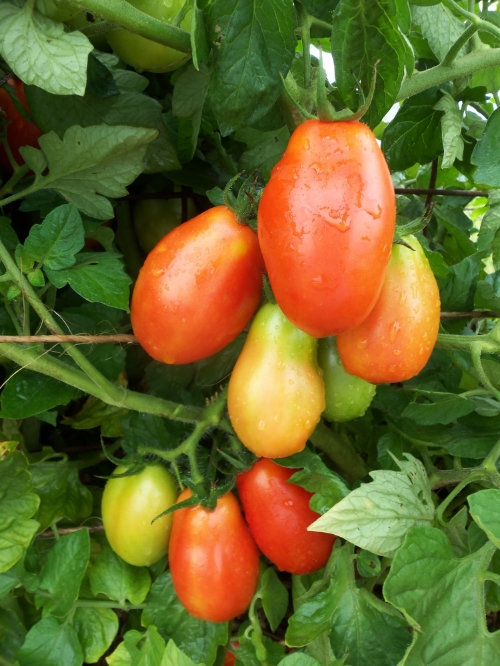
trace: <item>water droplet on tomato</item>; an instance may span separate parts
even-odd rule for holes
[[[165,274],[165,269],[161,268],[155,268],[157,269],[153,269],[152,272],[153,277],[160,277]]]
[[[394,343],[396,339],[401,328],[399,321],[394,321],[390,326],[390,340],[393,344]]]
[[[259,430],[264,430],[265,428],[265,423],[262,419],[258,424],[257,426]]]
[[[361,340],[357,342],[357,347],[358,349],[363,350],[367,347],[368,343],[368,339],[364,339],[366,340]]]
[[[288,382],[289,385],[294,385],[294,381],[291,379],[289,379]]]

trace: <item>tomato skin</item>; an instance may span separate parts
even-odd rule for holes
[[[407,380],[418,374],[427,363],[436,342],[440,321],[440,298],[437,284],[421,245],[413,235],[403,239],[413,250],[398,244],[394,245],[383,289],[376,305],[368,317],[358,328],[337,337],[338,350],[345,368],[349,373],[373,383],[398,382]]]
[[[258,456],[277,458],[284,457],[302,450],[319,420],[325,406],[323,381],[316,360],[317,341],[295,327],[287,320],[278,305],[266,304],[258,312],[251,326],[247,339],[230,378],[228,394],[228,411],[233,426],[238,436],[245,446]]]
[[[182,220],[182,202],[181,198],[173,198],[171,199],[144,199],[139,201],[134,205],[133,214],[133,222],[137,239],[141,248],[146,254],[150,252],[165,235],[181,224]],[[188,220],[194,217],[198,212],[195,204],[192,199],[187,198],[187,216]]]
[[[323,372],[323,378],[325,386],[325,398],[326,406],[323,415],[328,421],[344,422],[364,415],[372,401],[376,391],[376,386],[346,372],[342,364],[336,347],[335,338],[329,337],[319,341],[318,348],[318,363]]]
[[[7,140],[15,161],[19,164],[23,164],[24,160],[19,152],[19,148],[23,146],[31,146],[39,149],[38,138],[42,135],[42,131],[33,123],[25,119],[17,110],[8,94],[4,89],[0,87],[0,108],[9,122],[6,131]],[[8,83],[16,90],[19,100],[24,107],[29,110],[25,96],[23,83],[18,79],[11,78]],[[14,173],[4,148],[0,144],[0,163],[8,172]]]
[[[333,335],[354,328],[364,320],[374,306],[380,293],[389,259],[395,224],[395,196],[389,170],[371,129],[359,122],[326,122],[307,120],[294,131],[283,157],[274,168],[259,205],[258,219],[259,239],[274,295],[287,318],[300,329],[317,338]]]
[[[113,550],[125,561],[135,566],[150,566],[166,555],[168,551],[168,545],[173,518],[171,513],[150,524],[154,518],[175,503],[179,492],[173,476],[160,464],[154,464],[146,468],[136,475],[107,480],[102,499],[102,515],[106,536]],[[122,474],[128,469],[124,466],[118,466],[114,474]]]
[[[281,570],[298,575],[302,575],[316,571],[323,567],[328,560],[336,537],[330,534],[306,531],[308,527],[320,516],[308,506],[313,494],[287,480],[298,470],[285,468],[266,458],[261,458],[250,470],[237,476],[237,487],[247,522],[260,550]]]
[[[172,364],[189,363],[209,356],[221,350],[243,330],[258,306],[261,297],[263,263],[256,234],[247,226],[239,224],[231,211],[223,205],[208,210],[176,228],[163,238],[148,256],[141,270],[132,295],[131,316],[133,330],[143,348],[156,360]]]
[[[246,611],[256,590],[259,576],[259,552],[244,520],[234,493],[228,492],[218,500],[216,508],[212,512],[200,506],[177,510],[174,514],[173,526],[169,550],[169,561],[174,587],[181,602],[191,615],[209,622],[226,622]],[[180,494],[179,502],[191,497],[191,491],[187,489]]]
[[[107,39],[115,54],[119,56],[121,60],[139,70],[145,70],[153,72],[168,72],[176,69],[189,60],[191,56],[166,46],[154,42],[124,29],[107,32]],[[130,4],[147,14],[167,24],[171,24],[184,4],[184,0],[172,0],[168,3],[164,0],[129,0]],[[191,11],[188,12],[179,27],[190,32],[191,18]]]

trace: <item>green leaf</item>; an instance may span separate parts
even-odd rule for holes
[[[201,123],[202,113],[208,89],[210,78],[210,72],[205,65],[200,65],[199,72],[191,63],[176,80],[172,99],[172,109],[173,115],[179,118],[178,135],[178,150],[181,163],[188,162],[193,158],[197,145]]]
[[[476,410],[476,403],[472,400],[453,393],[424,392],[419,391],[418,393],[427,397],[433,402],[429,403],[410,403],[404,410],[401,415],[404,418],[409,418],[421,425],[448,424]]]
[[[0,239],[9,251],[14,251],[19,243],[19,240],[16,233],[11,226],[11,221],[6,217],[0,216]]]
[[[80,31],[65,32],[64,25],[53,21],[32,10],[32,4],[27,2],[21,10],[9,3],[1,3],[0,8],[0,52],[14,73],[27,84],[34,84],[52,93],[66,95],[71,94],[84,95],[87,77],[87,62],[89,53],[93,50],[93,45]]]
[[[446,92],[437,103],[434,108],[439,111],[443,111],[444,115],[441,118],[442,137],[444,153],[441,165],[441,169],[447,169],[453,166],[455,159],[463,160],[464,142],[461,134],[462,124],[462,113],[453,97]]]
[[[450,274],[445,281],[439,280],[440,285],[441,305],[443,311],[467,311],[473,308],[474,296],[479,275],[486,252],[478,252],[467,257],[458,263],[450,267]]]
[[[302,653],[296,653],[289,655],[279,662],[278,666],[321,666],[319,662],[315,659]]]
[[[356,564],[359,574],[364,577],[369,578],[379,576],[381,569],[381,563],[378,556],[365,550],[361,550],[356,556]]]
[[[491,190],[488,194],[488,210],[482,219],[477,242],[477,250],[480,251],[490,249],[496,233],[500,227],[500,190]]]
[[[405,542],[396,554],[384,587],[384,596],[394,606],[403,612],[410,624],[414,627],[412,644],[407,653],[404,662],[405,666],[415,666],[423,664],[427,666],[456,666],[457,662],[479,666],[488,666],[500,661],[500,633],[489,633],[486,626],[483,602],[484,575],[494,551],[493,545],[488,544],[475,553],[462,559],[456,558],[446,535],[433,527],[416,527],[407,534]]]
[[[280,465],[289,468],[303,468],[295,472],[289,481],[304,488],[314,494],[310,501],[311,509],[322,515],[342,499],[348,495],[350,489],[340,477],[323,463],[320,457],[306,448],[301,452],[275,461]]]
[[[6,664],[14,663],[15,656],[25,640],[26,630],[22,621],[22,612],[17,601],[10,596],[5,599],[0,599],[0,654],[3,658]]]
[[[477,166],[474,176],[475,182],[496,187],[500,187],[500,155],[497,149],[498,143],[500,139],[500,109],[496,109],[491,115],[488,120],[485,129],[481,138],[474,148],[471,159],[472,164]]]
[[[90,572],[90,578],[91,588],[94,595],[101,593],[123,605],[127,599],[134,604],[141,604],[146,597],[151,585],[151,578],[147,567],[134,567],[123,560],[107,545],[101,552]]]
[[[56,271],[46,269],[47,278],[58,288],[63,288],[67,283],[81,296],[88,301],[102,303],[106,305],[128,311],[129,295],[129,286],[132,280],[125,271],[124,265],[120,255],[107,252],[91,253],[85,252],[77,255],[75,264],[69,268]]]
[[[10,377],[3,389],[1,399],[2,408],[1,417],[6,418],[26,418],[60,405],[65,405],[81,395],[78,390],[51,377],[43,375],[27,369],[22,369]]]
[[[325,589],[305,600],[290,619],[286,635],[287,645],[300,647],[307,644],[327,630],[330,632],[330,640],[335,655],[347,658],[347,663],[362,666],[396,666],[402,658],[411,638],[407,630],[405,621],[387,604],[383,602],[365,589],[357,586],[354,573],[352,546],[347,545],[333,550],[333,568]]]
[[[53,131],[40,137],[39,142],[50,172],[43,176],[38,172],[34,187],[56,191],[70,203],[75,204],[79,210],[94,218],[105,220],[113,217],[112,205],[106,197],[121,197],[127,194],[126,185],[130,184],[143,170],[143,160],[148,144],[158,136],[157,130],[122,126],[111,127],[104,125],[87,127],[72,126],[65,132],[62,141]],[[28,155],[40,155],[41,151],[26,148],[24,155],[32,169],[37,169],[37,162]]]
[[[59,538],[49,553],[41,571],[40,589],[48,591],[52,598],[38,597],[38,605],[44,605],[44,615],[49,613],[57,618],[64,618],[70,611],[78,596],[81,583],[89,562],[90,554],[90,539],[88,529],[80,530]]]
[[[449,9],[442,4],[433,3],[436,6],[418,7],[412,7],[412,13],[414,22],[419,25],[423,36],[427,41],[432,51],[439,61],[443,60],[450,48],[464,31],[464,25],[451,13]],[[468,47],[463,47],[459,54],[460,58],[468,52]]]
[[[476,308],[488,310],[488,309],[499,312],[500,308],[500,273],[494,273],[486,276],[485,280],[478,280],[476,287],[476,291],[474,297],[474,307]]]
[[[83,650],[84,663],[94,663],[98,662],[100,658],[110,647],[117,634],[119,626],[118,618],[116,614],[113,610],[104,608],[76,608],[73,618],[73,625]]]
[[[287,611],[289,596],[286,588],[277,576],[276,571],[272,568],[267,568],[262,577],[260,584],[260,591],[263,608],[272,631],[274,632],[285,616]]]
[[[215,0],[210,6],[209,27],[209,40],[216,45],[213,53],[215,58],[210,85],[210,102],[223,137],[235,130],[244,128],[260,119],[274,105],[282,87],[281,76],[286,77],[294,56],[296,43],[294,32],[296,17],[292,0]]]
[[[195,663],[176,646],[175,642],[171,638],[168,642],[166,647],[161,666],[195,666]]]
[[[272,169],[281,158],[286,148],[290,137],[290,133],[287,127],[283,127],[278,130],[267,132],[263,132],[250,128],[240,130],[235,133],[235,139],[240,142],[246,144],[247,148],[241,156],[238,165],[238,170],[250,173],[257,169],[262,174],[262,178],[266,181],[268,180]]]
[[[115,651],[105,659],[109,666],[131,666],[136,665],[140,657],[140,651],[137,646],[144,637],[145,634],[135,630],[130,630],[125,633],[123,642],[119,644]]]
[[[177,597],[174,590],[170,573],[165,571],[152,585],[142,616],[142,622],[143,626],[155,625],[165,641],[172,639],[180,649],[196,663],[202,663],[206,666],[212,666],[215,660],[218,646],[226,644],[228,639],[228,627],[227,623],[214,624],[196,619],[185,610]],[[168,607],[168,614],[164,611]]]
[[[33,492],[33,486],[26,459],[20,452],[14,451],[0,461],[0,573],[8,570],[22,558],[26,549],[29,545],[39,525],[36,521],[31,519],[36,512],[39,504],[39,498]]]
[[[500,490],[494,489],[487,489],[476,492],[467,498],[469,505],[471,515],[480,528],[484,530],[490,540],[494,543],[497,548],[500,548]]]
[[[443,150],[440,124],[441,112],[434,109],[441,95],[438,89],[434,88],[413,96],[404,102],[395,117],[385,128],[382,139],[382,148],[391,170],[397,171],[409,168],[415,164],[427,164],[436,158]]]
[[[125,451],[132,455],[136,453],[138,446],[146,442],[151,446],[161,449],[166,449],[173,448],[179,444],[179,440],[184,438],[190,430],[190,426],[169,421],[159,416],[137,412],[132,412],[128,420],[123,422],[124,437],[121,444]]]
[[[46,617],[32,627],[27,634],[25,642],[16,656],[20,666],[81,666],[83,662],[83,653],[74,628],[67,623],[61,624],[53,617]]]
[[[51,211],[42,224],[33,225],[24,244],[23,254],[33,261],[53,270],[58,270],[70,267],[76,262],[75,255],[84,247],[84,233],[82,221],[77,209],[73,204],[66,204],[58,207]]]
[[[44,132],[55,131],[61,139],[67,130],[74,125],[89,127],[103,124],[111,126],[127,126],[157,130],[158,136],[148,144],[144,159],[145,171],[151,173],[180,168],[175,149],[163,118],[163,108],[159,101],[142,93],[148,83],[147,79],[134,72],[121,70],[113,70],[114,77],[119,86],[120,94],[104,98],[94,96],[89,89],[84,96],[68,95],[64,96],[52,95],[34,86],[25,87],[26,97],[36,123]]]
[[[210,45],[208,41],[203,12],[198,5],[198,0],[194,0],[193,5],[193,9],[191,19],[191,44],[193,63],[196,69],[200,70],[202,63],[207,63],[210,55]]]
[[[54,522],[64,517],[73,522],[78,522],[88,517],[92,511],[92,496],[88,488],[80,482],[78,471],[65,457],[61,460],[57,458],[50,458],[32,465],[30,469],[35,489],[41,500],[40,506],[36,517],[40,524],[40,531],[44,530]]]
[[[425,469],[420,461],[406,452],[406,461],[398,461],[401,472],[382,470],[370,472],[373,482],[361,485],[312,524],[309,529],[331,533],[341,537],[360,547],[382,556],[391,557],[402,543],[408,530],[415,525],[431,523],[434,516],[434,506],[431,496],[431,490]]]
[[[354,111],[361,107],[363,100],[359,93],[359,81],[366,97],[373,75],[374,64],[379,60],[374,98],[363,120],[371,127],[376,127],[393,104],[399,91],[405,71],[405,60],[408,54],[408,46],[398,29],[396,21],[397,16],[396,5],[388,0],[341,0],[335,9],[331,44],[335,67],[336,81],[340,93],[346,106]]]

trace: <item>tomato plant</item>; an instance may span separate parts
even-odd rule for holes
[[[123,61],[139,70],[145,70],[155,72],[168,72],[176,69],[188,60],[190,56],[169,47],[157,43],[126,30],[113,30],[107,34],[108,41],[113,50]],[[167,2],[160,0],[131,0],[131,4],[150,16],[168,24],[172,24],[184,5],[184,0],[171,0]],[[185,30],[189,30],[191,22],[191,12],[188,12],[181,22],[180,27]]]
[[[446,0],[238,0],[136,0],[1,0],[0,5],[0,122],[15,156],[0,174],[0,545],[0,663],[25,665],[80,666],[94,663],[221,666],[231,649],[239,666],[323,666],[327,664],[456,666],[500,664],[500,560],[498,553],[500,390],[500,26],[495,2]],[[206,212],[172,228],[145,259],[141,234],[156,217],[147,193],[180,193]],[[255,531],[266,553],[257,566],[257,547],[231,489],[263,468],[288,477],[279,487],[307,499],[272,500],[264,489],[254,495]],[[310,507],[305,544],[335,542],[325,569],[301,576],[285,570],[300,541],[290,514],[283,525],[275,520],[300,505]],[[106,509],[110,488],[136,488],[143,475],[161,474],[154,499],[143,493],[131,509],[126,494]],[[179,519],[190,545],[167,561],[168,524]],[[194,495],[170,518],[175,491],[165,470]],[[106,482],[117,468],[143,472]],[[10,79],[19,92],[12,111]],[[335,333],[341,361],[332,353]]]
[[[152,357],[166,363],[182,364],[202,359],[221,350],[243,330],[260,302],[262,261],[256,235],[248,226],[239,224],[231,210],[221,206],[210,209],[173,230],[149,254],[139,276],[132,296],[131,315],[133,329],[141,344]]]
[[[426,365],[436,342],[440,321],[440,302],[438,285],[421,246],[416,237],[408,236],[403,241],[409,246],[394,244],[383,289],[377,304],[368,317],[360,326],[353,330],[338,336],[337,341],[339,353],[346,370],[351,374],[373,383],[400,382],[414,377]]]
[[[6,127],[6,138],[13,157],[18,164],[22,164],[24,161],[19,152],[19,147],[26,146],[38,147],[38,139],[42,133],[40,129],[33,123],[28,120],[17,110],[15,105],[10,96],[4,89],[0,88],[0,111],[3,112],[8,123]],[[29,112],[24,92],[24,87],[22,81],[12,78],[8,83],[13,87],[19,101]],[[3,146],[0,146],[0,163],[6,170],[12,173],[13,170]]]
[[[104,491],[102,501],[102,516],[107,539],[115,552],[128,563],[137,566],[148,566],[155,563],[167,554],[172,521],[172,514],[167,515],[152,523],[153,519],[174,504],[179,493],[175,480],[162,464],[149,465],[140,472],[134,475],[108,479]],[[120,475],[127,472],[126,466],[118,466],[113,474]]]
[[[225,622],[246,611],[256,590],[259,573],[259,553],[242,515],[236,497],[230,491],[218,499],[216,508],[211,511],[201,506],[180,509],[175,512],[169,552],[169,563],[175,590],[185,608],[195,617],[211,622]],[[189,498],[192,492],[188,488],[180,494],[179,502]]]
[[[308,532],[307,528],[318,518],[318,514],[310,509],[309,504],[312,494],[299,486],[288,481],[297,470],[282,467],[270,459],[262,458],[249,470],[237,476],[237,488],[243,507],[244,513],[252,534],[261,550],[279,569],[298,575],[302,575],[315,572],[325,565],[330,555],[335,538],[332,535],[318,532]]]
[[[133,214],[133,222],[135,231],[140,247],[147,255],[165,235],[181,224],[182,220],[182,201],[179,197],[171,199],[144,199],[139,201],[134,205]],[[197,209],[193,200],[189,198],[187,201],[187,220],[193,218],[197,213]]]
[[[318,362],[323,374],[323,379],[325,386],[325,400],[326,406],[323,414],[328,420],[339,422],[348,421],[363,415],[369,406],[375,394],[376,389],[374,385],[346,372],[339,357],[334,338],[330,337],[319,340],[318,351]]]
[[[276,164],[264,192],[259,209],[259,240],[272,287],[278,303],[289,320],[300,329],[315,337],[334,335],[354,328],[366,318],[380,294],[389,257],[395,222],[395,197],[388,167],[373,134],[367,126],[359,122],[338,122],[330,123],[311,120],[301,124],[293,134],[282,159]]]
[[[316,362],[317,341],[291,324],[277,305],[266,304],[259,311],[252,324],[244,347],[231,375],[228,393],[228,409],[232,424],[239,438],[255,455],[276,458],[288,456],[303,449],[309,436],[314,429],[324,408],[324,385]]]

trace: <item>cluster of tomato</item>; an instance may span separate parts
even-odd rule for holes
[[[176,592],[190,613],[205,620],[225,621],[247,609],[258,582],[258,547],[280,569],[299,574],[315,571],[326,563],[335,537],[306,531],[317,515],[309,508],[310,493],[287,482],[293,472],[270,460],[300,452],[322,415],[331,420],[347,420],[363,414],[374,395],[376,383],[404,381],[418,373],[430,357],[438,331],[440,305],[437,285],[421,246],[413,236],[393,245],[396,212],[394,192],[388,168],[372,132],[362,123],[306,121],[294,132],[282,159],[275,167],[258,207],[258,236],[225,205],[212,208],[171,231],[150,251],[136,283],[131,306],[132,327],[140,343],[156,360],[172,364],[190,363],[220,351],[244,329],[261,303],[262,273],[266,269],[276,302],[268,302],[257,311],[229,382],[228,409],[232,425],[244,445],[261,458],[251,470],[237,477],[237,487],[248,527],[231,492],[221,497],[212,513],[200,506],[175,511],[169,550],[169,563]],[[191,490],[184,490],[178,501],[191,497]]]

